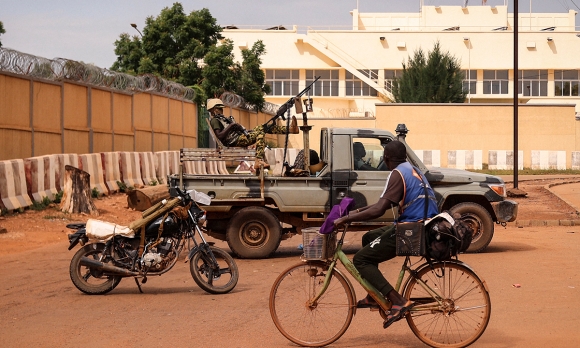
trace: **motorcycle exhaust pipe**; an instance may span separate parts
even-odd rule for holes
[[[140,274],[137,272],[132,272],[122,268],[106,264],[86,257],[81,257],[80,264],[87,267],[109,273],[126,276],[137,276]]]

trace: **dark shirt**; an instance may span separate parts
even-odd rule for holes
[[[216,135],[224,145],[229,146],[236,146],[237,141],[240,136],[243,132],[238,127],[234,126],[230,127],[227,134],[220,134],[226,127],[218,118],[219,116],[226,117],[222,115],[217,116],[213,116],[210,122],[211,127]]]

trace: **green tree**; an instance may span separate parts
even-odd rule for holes
[[[219,97],[224,91],[234,91],[236,88],[236,81],[238,77],[238,70],[237,65],[234,60],[233,49],[233,42],[228,39],[223,41],[221,45],[212,47],[206,55],[204,59],[205,66],[204,67],[202,73],[204,79],[201,85],[205,93],[208,97],[215,98]]]
[[[3,24],[1,20],[0,22],[0,36],[6,32],[3,26]],[[0,47],[2,47],[2,44],[0,40]]]
[[[174,3],[172,7],[165,7],[157,17],[151,16],[147,18],[142,37],[135,36],[131,37],[126,33],[121,34],[119,39],[115,41],[115,52],[117,59],[111,68],[112,70],[130,73],[152,73],[188,86],[200,83],[202,76],[202,68],[197,65],[209,50],[221,39],[221,28],[207,9],[192,12],[188,15],[184,14],[183,6],[179,3]]]
[[[439,42],[436,42],[432,51],[429,51],[427,58],[422,49],[415,50],[413,58],[409,58],[408,63],[403,63],[403,71],[400,78],[395,79],[392,91],[395,102],[402,103],[463,103],[467,92],[463,90],[463,84],[464,76],[461,70],[459,61],[447,52],[442,52],[440,46]]]
[[[115,41],[115,54],[117,55],[117,59],[111,67],[112,70],[131,74],[135,74],[139,71],[141,60],[144,58],[145,54],[141,47],[141,42],[139,38],[135,36],[131,37],[127,33],[123,33],[118,40]]]
[[[261,41],[256,42],[251,49],[242,50],[243,63],[235,63],[232,40],[222,40],[221,29],[207,9],[192,12],[186,16],[180,3],[176,3],[170,8],[165,7],[157,17],[147,17],[142,37],[123,33],[115,43],[115,52],[117,59],[112,66],[112,70],[133,74],[151,73],[193,88],[196,93],[195,102],[203,105],[208,97],[218,97],[225,91],[236,93],[243,97],[248,103],[261,109],[265,103],[264,94],[269,92],[270,88],[265,82],[265,76],[260,67],[261,57],[265,52],[265,47]]]
[[[258,111],[262,109],[265,103],[264,94],[270,93],[271,89],[269,85],[265,83],[265,75],[263,71],[260,67],[261,63],[261,56],[266,53],[265,46],[261,40],[259,40],[253,44],[252,48],[242,50],[243,61],[239,69],[239,77],[236,89],[236,93],[245,99],[249,104],[257,106]]]

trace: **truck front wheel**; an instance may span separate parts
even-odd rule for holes
[[[494,232],[494,224],[490,214],[485,208],[478,204],[474,203],[461,203],[454,206],[450,210],[451,213],[459,213],[466,222],[473,228],[474,232],[472,243],[466,252],[477,253],[483,251],[488,246],[492,239]]]
[[[277,218],[272,212],[265,208],[261,207],[246,207],[234,214],[227,229],[226,239],[230,248],[235,255],[241,258],[267,258],[278,248],[281,238],[281,225]]]

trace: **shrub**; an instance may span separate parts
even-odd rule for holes
[[[117,184],[119,188],[120,192],[126,192],[128,188],[126,184],[122,182],[118,181],[116,181]]]
[[[56,194],[55,193],[54,201],[52,202],[57,203],[61,203],[61,202],[63,195],[64,192],[62,190],[60,191]]]

